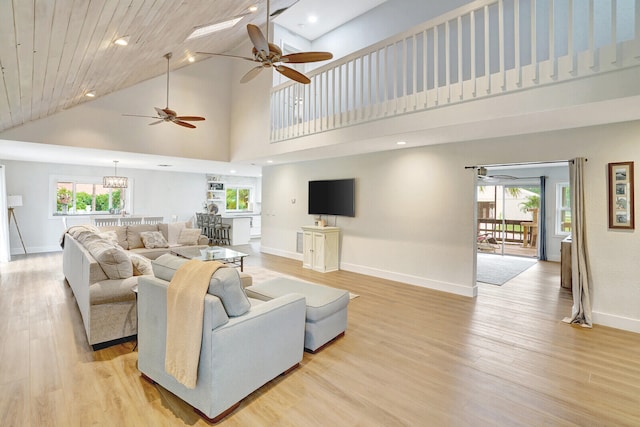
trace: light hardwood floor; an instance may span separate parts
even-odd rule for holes
[[[301,269],[301,262],[254,252],[245,262],[309,280],[347,289],[361,296],[350,302],[347,335],[317,354],[305,354],[300,368],[285,376],[278,377],[245,399],[238,410],[217,425],[224,426],[507,426],[640,426],[640,335],[598,326],[589,331],[560,322],[570,312],[571,296],[559,287],[559,264],[541,262],[502,287],[482,285],[476,300],[343,271],[323,274]],[[61,271],[61,253],[27,255],[0,266],[0,426],[207,426],[189,407],[168,392],[141,379],[136,367],[137,357],[132,341],[94,352],[88,347],[77,305]],[[240,247],[251,252],[256,247]]]

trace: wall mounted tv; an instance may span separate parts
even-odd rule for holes
[[[308,208],[308,213],[314,215],[337,215],[342,216],[355,217],[355,178],[350,179],[328,180],[309,181]]]

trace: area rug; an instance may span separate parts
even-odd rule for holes
[[[309,283],[314,283],[307,280],[301,279],[297,277],[292,276],[281,273],[257,266],[245,266],[243,271],[252,276],[252,284],[259,284],[271,279],[279,277],[283,277],[295,280],[297,280]],[[357,298],[359,295],[350,292],[350,299]]]
[[[537,259],[532,259],[516,257],[477,253],[477,281],[489,284],[500,286],[512,279],[537,263]]]

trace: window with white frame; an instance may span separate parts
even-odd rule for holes
[[[226,211],[248,211],[250,207],[250,203],[252,199],[252,194],[253,188],[244,186],[229,186],[226,190]]]
[[[565,235],[570,234],[572,229],[571,212],[571,196],[569,183],[558,183],[556,186],[556,224],[555,229],[557,235]]]
[[[113,213],[120,213],[125,204],[124,201],[128,198],[127,189],[114,189],[102,187],[102,177],[85,177],[55,176],[51,178],[52,213],[55,215],[78,215],[94,213],[106,214]]]

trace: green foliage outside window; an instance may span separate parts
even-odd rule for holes
[[[85,191],[77,191],[74,200],[73,195],[73,191],[69,188],[74,188],[75,183],[69,182],[65,183],[59,183],[56,192],[56,212],[61,213],[73,212],[75,207],[75,212],[110,212],[111,207],[116,208],[121,207],[121,189],[113,189],[111,192],[111,206],[109,202],[109,192],[96,194],[94,202],[93,195]],[[101,186],[98,189],[105,191]],[[92,191],[96,192],[96,188]]]
[[[227,188],[226,193],[226,210],[235,210],[239,211],[248,210],[249,206],[251,192],[251,188]]]

